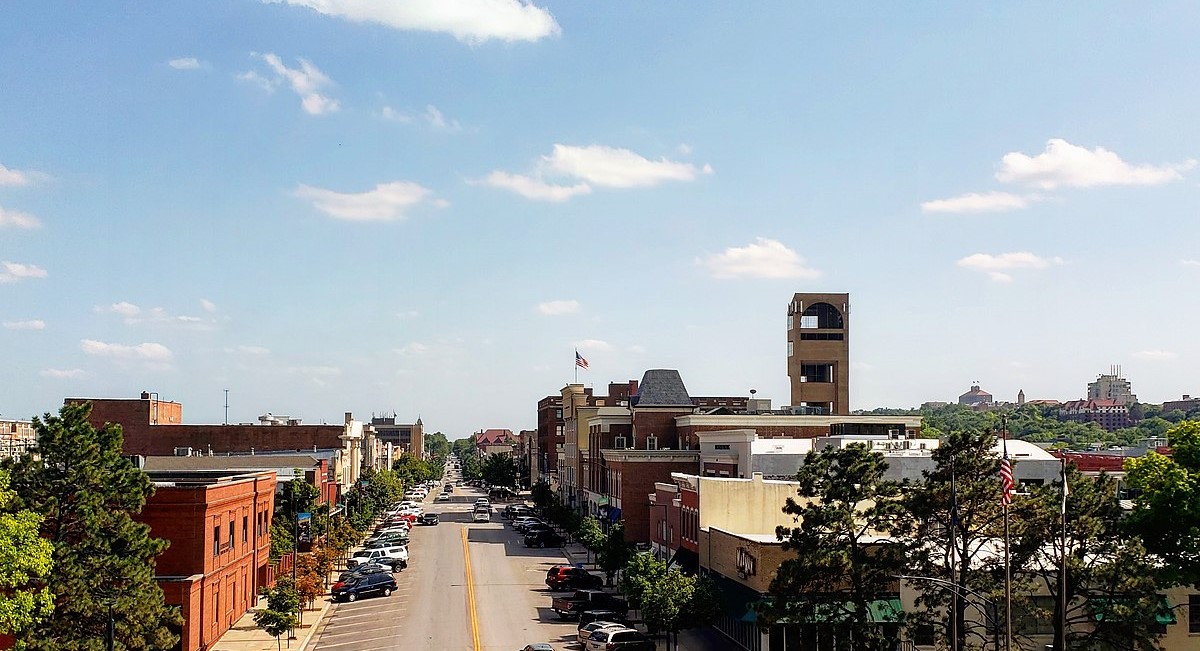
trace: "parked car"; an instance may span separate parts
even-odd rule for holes
[[[603,586],[603,578],[598,575],[592,574],[581,568],[571,567],[563,567],[553,575],[548,575],[544,582],[554,591],[567,590],[578,590],[597,589]]]
[[[401,571],[407,567],[408,563],[407,558],[403,559],[392,557],[382,557],[374,561],[374,563],[385,566],[393,573]]]
[[[391,573],[392,568],[386,565],[379,563],[367,563],[369,564],[359,565],[355,569],[344,571],[339,575],[338,582],[342,582],[352,577],[370,574],[387,573]]]
[[[379,594],[386,597],[396,590],[397,586],[395,579],[388,573],[371,574],[351,577],[334,585],[331,591],[332,601],[355,601],[361,597]]]
[[[523,516],[518,516],[513,518],[510,523],[513,528],[518,530],[523,525],[535,522],[539,522],[542,520],[533,516],[525,515]]]
[[[627,601],[598,589],[576,590],[571,596],[555,597],[552,601],[552,608],[561,618],[566,619],[578,617],[580,613],[589,610],[605,609],[617,612],[628,612]]]
[[[437,501],[449,501],[451,497],[449,493],[442,493],[442,494],[438,496]]]
[[[347,566],[352,569],[359,565],[375,561],[384,557],[396,558],[400,561],[402,568],[406,566],[409,556],[407,548],[403,546],[388,547],[373,549],[363,549],[347,561]]]
[[[472,518],[473,522],[490,522],[490,513],[485,510],[476,510],[473,514]]]
[[[435,513],[426,513],[419,518],[418,522],[422,525],[437,525],[439,522],[439,515]]]
[[[583,623],[581,614],[581,622],[578,629],[578,640],[581,646],[586,646],[586,642],[593,632],[597,630],[611,628],[621,628],[619,629],[629,628],[625,624],[616,622],[599,620]]]
[[[552,531],[544,530],[535,531],[524,535],[524,543],[526,547],[561,547],[565,541],[564,537]]]
[[[522,649],[517,651],[555,651],[553,647],[547,643],[537,643],[533,644],[527,645]]]
[[[598,609],[594,610],[585,610],[580,613],[578,627],[581,628],[589,623],[596,622],[622,624],[628,627],[627,612],[622,612],[606,609]]]
[[[586,642],[585,651],[655,651],[655,643],[638,630],[625,628],[602,628],[593,632]]]

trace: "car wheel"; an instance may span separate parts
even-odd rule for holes
[[[349,593],[346,598],[348,602],[353,602],[357,600],[357,594],[355,593]]]
[[[388,597],[392,593],[392,589],[388,587],[385,587],[382,593],[384,597]]]

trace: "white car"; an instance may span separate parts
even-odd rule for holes
[[[361,564],[373,562],[381,558],[388,558],[397,559],[402,568],[407,566],[409,555],[406,546],[394,546],[390,547],[367,550],[361,550],[354,556],[348,560],[347,567],[351,569]]]
[[[490,514],[488,511],[476,510],[473,515],[473,522],[490,522]]]

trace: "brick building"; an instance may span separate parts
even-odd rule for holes
[[[1126,403],[1113,399],[1084,399],[1067,401],[1060,406],[1059,415],[1062,420],[1085,423],[1094,422],[1107,431],[1112,431],[1133,426],[1133,421]]]
[[[184,472],[273,473],[280,484],[288,482],[295,478],[301,478],[318,490],[318,503],[332,507],[336,504],[339,492],[337,480],[330,464],[330,454],[315,453],[309,454],[286,453],[282,454],[269,454],[214,456],[156,456],[144,457],[144,471],[155,473]]]
[[[409,453],[424,459],[424,436],[422,419],[418,417],[415,423],[410,424],[397,422],[397,417],[394,413],[389,417],[371,417],[370,426],[375,434],[376,438],[384,444],[391,443],[397,457],[401,451]]]
[[[537,408],[537,430],[532,452],[534,459],[532,465],[534,482],[542,480],[552,484],[557,484],[558,456],[562,453],[564,442],[564,428],[562,395],[550,395],[539,400]]]
[[[136,519],[150,526],[151,535],[169,540],[171,544],[156,560],[156,580],[163,590],[166,603],[179,608],[184,620],[179,648],[183,651],[201,651],[210,648],[257,600],[258,589],[274,581],[269,562],[270,530],[276,487],[275,473],[153,471],[148,473],[157,490]]]
[[[848,294],[796,293],[787,306],[787,372],[790,380],[791,406],[800,413],[827,414],[849,414],[849,320],[850,308]]]

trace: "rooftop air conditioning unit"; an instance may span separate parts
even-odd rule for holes
[[[174,447],[174,456],[183,457],[191,456],[193,448],[189,447]]]

